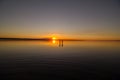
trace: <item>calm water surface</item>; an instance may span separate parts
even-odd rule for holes
[[[33,41],[0,41],[0,76],[6,79],[14,79],[19,80],[24,79],[29,80],[34,79],[38,79],[38,78],[43,80],[47,79],[50,80],[54,79],[55,80],[65,80],[69,79],[78,80],[82,79],[85,80],[100,80],[104,79],[109,80],[119,80],[120,69],[120,42],[113,42],[115,41],[108,42],[104,42],[80,41]]]

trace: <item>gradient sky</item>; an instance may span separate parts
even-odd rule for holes
[[[0,0],[0,37],[33,37],[40,38],[45,37],[56,36],[62,38],[77,38],[96,39],[120,39],[120,1],[118,0]]]

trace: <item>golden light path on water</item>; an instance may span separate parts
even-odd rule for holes
[[[55,44],[56,42],[57,41],[53,40],[52,43]]]

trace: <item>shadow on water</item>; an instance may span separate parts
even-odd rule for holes
[[[63,40],[59,40],[59,47],[63,47]]]

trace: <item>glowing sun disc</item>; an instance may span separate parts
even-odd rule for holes
[[[54,37],[51,39],[55,40],[57,38]]]

